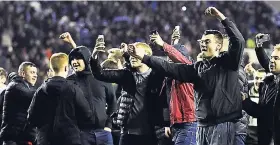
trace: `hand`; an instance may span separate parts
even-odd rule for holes
[[[242,100],[244,101],[247,97],[247,95],[245,93],[241,92]]]
[[[178,44],[178,43],[180,39],[180,30],[174,29],[171,37],[171,44],[174,45]]]
[[[210,16],[218,18],[219,20],[223,20],[227,18],[219,11],[219,10],[214,7],[208,7],[205,11],[205,15],[208,16]]]
[[[171,132],[170,127],[165,127],[165,136],[169,138],[170,136],[171,138]]]
[[[107,127],[105,127],[104,130],[110,132],[111,132],[111,129]]]
[[[59,37],[61,39],[66,42],[71,44],[73,48],[76,48],[76,45],[69,32],[64,32],[66,33],[62,33]]]
[[[204,57],[204,56],[203,52],[202,52],[198,54],[197,57],[197,62],[202,61],[203,61]]]
[[[54,75],[54,73],[50,68],[47,72],[47,76],[48,78],[52,78]]]
[[[103,52],[105,52],[105,42],[104,41],[100,41],[98,37],[96,40],[96,44],[94,48],[95,49],[98,51]]]
[[[261,40],[261,39],[264,35],[265,34],[259,33],[255,36],[255,40],[258,48],[261,47],[262,47],[263,43]]]
[[[135,45],[136,44],[132,44],[128,45],[128,52],[130,56],[131,54],[131,56],[136,58],[142,60],[145,54],[145,51],[142,49],[137,49]]]
[[[160,37],[158,33],[156,34],[150,35],[150,41],[154,42],[155,43],[160,46],[163,46],[164,42],[161,37]]]
[[[128,46],[126,43],[121,43],[120,49],[124,52],[123,53],[127,52]]]
[[[251,75],[253,75],[253,73],[257,70],[254,69],[252,65],[254,63],[252,62],[251,62],[245,66],[244,69],[245,72]]]

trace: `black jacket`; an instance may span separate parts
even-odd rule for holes
[[[59,144],[66,145],[81,144],[80,134],[80,130],[85,128],[82,123],[85,121],[92,121],[92,113],[88,103],[83,94],[80,88],[76,85],[71,83],[64,78],[56,76],[44,82],[36,92],[31,103],[30,107],[28,111],[29,114],[28,119],[31,125],[38,127],[38,138],[37,143],[42,145],[43,144]]]
[[[259,87],[259,102],[258,104],[254,102],[248,98],[244,101],[243,102],[243,107],[246,112],[253,117],[258,119],[257,120],[258,136],[258,143],[262,145],[269,145],[269,144],[274,134],[274,144],[276,145],[280,145],[280,104],[279,100],[280,94],[278,93],[280,88],[279,87],[279,76],[278,76],[271,75],[266,77]],[[259,62],[265,70],[267,72],[269,72],[269,58],[266,54],[263,48],[256,48],[256,54],[259,61]],[[267,89],[272,89],[271,85],[273,85],[274,86],[276,90],[276,94],[272,96],[267,96],[266,93]]]
[[[240,91],[239,76],[239,69],[241,57],[243,53],[245,41],[241,34],[234,24],[234,23],[226,19],[221,23],[223,24],[231,42],[230,49],[225,53],[208,61],[204,61],[198,62],[193,65],[174,63],[170,63],[166,61],[153,57],[145,56],[142,61],[149,66],[154,69],[164,74],[169,77],[179,80],[179,81],[193,83],[196,94],[196,114],[200,125],[206,126],[234,120],[240,118],[242,115],[242,100]]]
[[[0,94],[0,112],[1,114],[0,119],[0,123],[2,123],[2,119],[3,105],[5,92],[7,88],[4,88]],[[9,83],[12,79],[13,78],[17,76],[18,75],[14,72],[11,72],[8,76],[8,81]]]
[[[112,128],[112,121],[110,117],[111,114],[116,111],[116,98],[114,90],[112,84],[103,82],[98,80],[91,75],[91,70],[89,65],[89,59],[91,55],[91,54],[88,48],[81,46],[79,47],[74,49],[70,52],[69,57],[69,61],[71,64],[71,61],[75,56],[80,55],[82,56],[85,62],[86,67],[84,71],[80,72],[76,72],[75,74],[69,76],[67,79],[72,81],[78,85],[82,90],[89,104],[94,115],[94,122],[86,122],[85,120],[84,124],[88,126],[88,129],[100,129],[106,127]],[[108,106],[106,112],[106,102]]]
[[[35,91],[37,91],[32,86],[21,77],[17,75],[15,75],[11,80],[11,81],[8,85],[5,92],[3,104],[3,111],[2,115],[3,119],[1,129],[1,139],[5,140],[22,141],[34,141],[35,139],[36,131],[35,133],[35,128],[30,127],[32,126],[27,125],[27,111]]]
[[[159,73],[152,71],[148,77],[147,89],[146,91],[145,98],[140,98],[136,97],[136,82],[134,78],[133,73],[131,69],[109,70],[102,70],[97,59],[92,58],[90,62],[91,67],[93,75],[98,79],[104,81],[118,84],[122,86],[124,91],[128,93],[132,97],[133,103],[131,108],[129,117],[126,126],[125,124],[126,132],[139,135],[140,134],[154,134],[154,126],[159,125],[157,124],[162,124],[163,119],[163,115],[162,104],[160,100],[159,95],[162,84],[164,77]]]

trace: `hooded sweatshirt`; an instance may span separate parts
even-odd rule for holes
[[[67,79],[72,81],[80,87],[84,94],[84,95],[88,102],[93,113],[93,116],[95,121],[93,122],[84,122],[84,125],[89,127],[87,128],[92,129],[104,129],[102,128],[107,127],[111,128],[112,126],[112,121],[110,117],[110,116],[116,109],[116,99],[114,90],[112,84],[103,82],[96,79],[94,77],[91,73],[91,69],[89,63],[89,61],[91,54],[88,48],[84,46],[79,46],[71,51],[69,54],[69,64],[75,58],[81,58],[84,60],[85,64],[85,68],[83,71],[79,72],[75,72],[75,74],[70,75]],[[106,104],[108,105],[106,111]]]
[[[195,114],[194,93],[193,84],[189,83],[185,83],[169,78],[168,77],[165,81],[163,88],[166,86],[166,92],[169,99],[168,102],[170,105],[170,119],[171,125],[178,123],[192,122],[196,121]],[[166,43],[164,43],[163,48],[165,52],[173,62],[177,63],[181,63],[192,64],[192,60],[190,56],[188,55],[187,50],[183,45],[179,44],[173,46]]]

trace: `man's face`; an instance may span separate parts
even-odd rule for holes
[[[83,59],[78,59],[74,58],[71,62],[71,65],[76,72],[80,72],[84,70],[85,70],[85,63]]]
[[[37,68],[32,66],[27,66],[23,73],[22,72],[22,77],[28,82],[34,86],[37,80]]]
[[[264,78],[266,74],[265,72],[260,72],[256,71],[254,74],[254,87],[257,91],[259,87],[259,85],[262,81]]]
[[[133,68],[137,68],[142,66],[143,65],[141,61],[141,60],[138,59],[134,57],[130,56],[129,60],[130,60],[131,67]]]
[[[206,35],[203,35],[201,39],[199,40],[201,51],[202,52],[204,57],[209,58],[211,58],[218,55],[222,45],[219,43],[217,41],[214,34],[210,34]]]
[[[280,73],[280,51],[276,49],[275,48],[271,55],[269,66],[270,72],[274,74],[275,74],[275,75]]]

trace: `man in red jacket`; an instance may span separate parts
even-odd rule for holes
[[[165,78],[166,92],[170,99],[169,104],[170,102],[170,116],[171,128],[176,132],[172,132],[173,136],[172,141],[177,145],[191,145],[196,144],[196,131],[197,125],[196,121],[195,112],[194,93],[193,84],[189,83],[182,83],[178,81],[173,79]],[[179,41],[180,35],[179,30],[174,29],[172,36],[172,43],[174,47],[164,42],[158,33],[150,36],[150,40],[163,48],[166,53],[171,61],[177,63],[181,63],[192,64],[192,61],[190,57],[187,52],[187,49],[183,45],[179,44],[173,44]],[[169,127],[165,127],[165,136],[170,137],[171,132]]]

